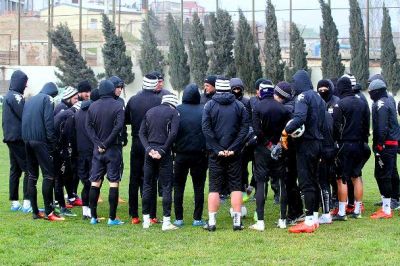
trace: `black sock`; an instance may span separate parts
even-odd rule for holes
[[[46,177],[45,177],[43,181],[42,187],[42,191],[45,209],[45,214],[48,215],[53,211],[52,202],[53,204],[53,195],[54,183],[54,179]]]
[[[91,186],[89,193],[89,204],[91,212],[92,219],[93,218],[97,218],[97,203],[100,193],[100,188],[93,186]]]
[[[86,181],[82,182],[83,183],[83,187],[82,190],[81,195],[83,206],[89,206],[89,195],[91,184],[90,186],[90,181],[84,182]]]
[[[33,214],[35,214],[37,215],[39,211],[38,209],[37,200],[37,180],[35,179],[29,178],[28,181],[28,189],[29,201],[30,199]]]
[[[119,193],[119,188],[117,187],[110,187],[109,192],[109,204],[110,206],[109,217],[112,221],[113,220],[116,218],[116,214],[117,210]]]

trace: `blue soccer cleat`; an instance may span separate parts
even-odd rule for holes
[[[109,217],[107,225],[108,224],[109,226],[120,225],[124,224],[125,223],[118,219],[111,220]]]

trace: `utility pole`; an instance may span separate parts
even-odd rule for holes
[[[289,67],[292,67],[292,36],[292,5],[292,0],[289,0],[290,4],[289,21]]]
[[[21,49],[21,0],[19,0],[18,3],[18,58],[17,62],[19,66],[21,62],[20,63],[21,55],[20,57]]]
[[[115,28],[115,20],[116,6],[115,0],[112,0],[112,20]]]
[[[48,37],[48,63],[49,67],[51,65],[52,57],[52,42],[50,37]],[[51,4],[51,0],[48,0],[48,32],[50,32],[51,28],[51,7],[50,9]]]
[[[367,54],[368,68],[369,66],[369,60],[370,56],[369,52],[370,44],[370,36],[369,21],[370,5],[369,0],[366,0],[366,50]]]
[[[219,7],[219,2],[220,1],[216,0],[216,13],[218,11]]]
[[[255,41],[256,35],[256,29],[255,14],[255,0],[252,0],[252,25],[253,37]]]
[[[181,37],[183,40],[183,21],[184,17],[183,8],[183,0],[181,0]]]
[[[82,4],[83,0],[79,0],[79,52],[82,56]]]
[[[119,4],[118,19],[118,35],[121,36],[120,28],[121,24],[121,0],[119,0]]]

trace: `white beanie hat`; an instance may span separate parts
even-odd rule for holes
[[[78,94],[78,90],[77,90],[74,88],[70,86],[69,86],[64,90],[63,94],[62,99],[65,100],[72,98],[74,95]]]
[[[167,103],[168,104],[173,105],[171,106],[176,107],[178,104],[178,99],[176,95],[172,94],[167,94],[162,97],[162,101],[161,104]]]
[[[147,90],[155,90],[156,87],[158,83],[158,79],[157,76],[150,74],[148,74],[143,77],[143,82],[142,89]]]
[[[230,92],[231,89],[230,84],[230,80],[224,77],[218,77],[216,80],[215,84],[215,88],[217,92]]]
[[[350,74],[344,74],[341,78],[345,77],[349,78],[351,82],[351,86],[354,87],[356,84],[356,77],[355,79],[354,75]]]

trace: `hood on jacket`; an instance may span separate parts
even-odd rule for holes
[[[109,96],[113,97],[115,96],[114,94],[115,88],[112,82],[108,80],[104,80],[100,82],[99,87],[99,94],[100,98],[104,97],[108,97]]]
[[[58,89],[55,83],[51,82],[49,82],[45,84],[40,92],[48,95],[52,97],[53,97],[57,96],[58,92]]]
[[[313,90],[313,86],[310,79],[308,72],[307,72],[304,70],[299,70],[293,75],[291,84],[293,92],[292,95],[298,95],[303,92],[310,90]]]
[[[195,84],[193,83],[186,86],[183,92],[182,103],[191,104],[200,104],[200,95],[198,86]]]
[[[117,76],[113,76],[111,77],[107,80],[111,81],[114,86],[114,88],[120,87],[124,87],[124,85],[125,85],[123,80]]]
[[[9,89],[10,90],[16,91],[22,94],[24,93],[28,79],[27,75],[23,72],[19,70],[15,70],[17,71],[14,71],[11,77]]]
[[[81,104],[80,109],[85,110],[87,110],[91,104],[93,102],[90,100],[84,100],[86,101],[82,101]]]
[[[239,78],[231,78],[230,81],[231,92],[234,96],[235,94],[236,99],[240,99],[239,100],[243,97],[244,90],[244,86],[243,81]],[[232,90],[235,88],[239,88],[241,90],[237,93],[236,93]]]
[[[325,102],[329,102],[331,99],[334,93],[335,87],[331,80],[327,79],[323,80],[321,80],[319,81],[317,86],[317,90],[321,97],[323,98]],[[323,93],[320,91],[318,89],[322,87],[327,87],[328,89],[329,90],[325,93]]]
[[[337,85],[338,94],[340,98],[343,98],[347,96],[351,96],[355,94],[354,93],[352,86],[351,81],[348,77],[343,77],[338,80]]]
[[[211,98],[220,104],[223,105],[227,105],[233,103],[236,99],[234,95],[229,92],[226,92],[222,93],[218,93],[216,94]]]

